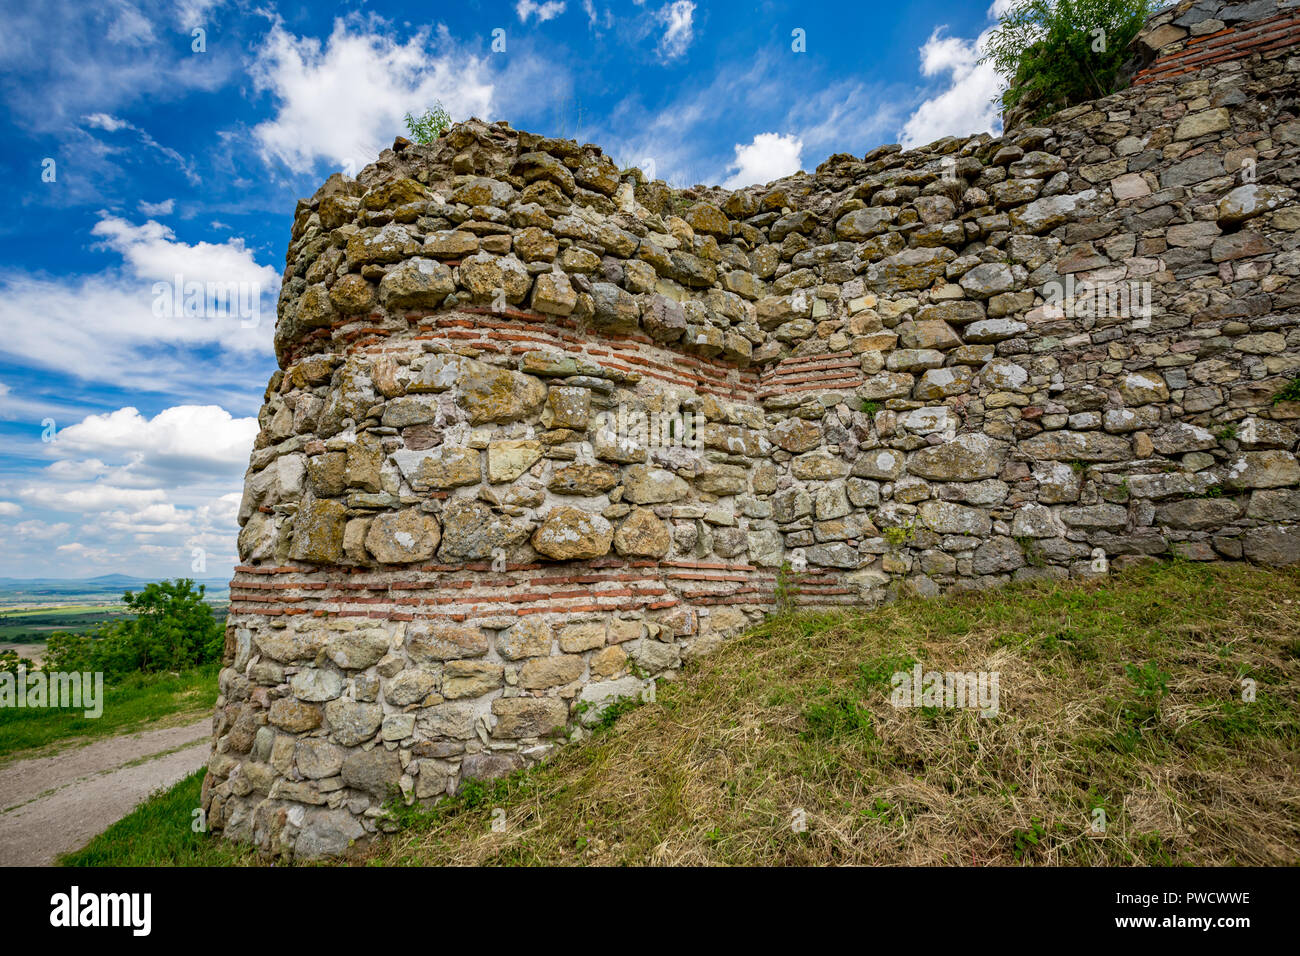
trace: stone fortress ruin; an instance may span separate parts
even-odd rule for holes
[[[1132,84],[1122,92],[992,136],[949,137],[914,151],[888,145],[756,188],[675,190],[619,168],[598,148],[469,120],[428,146],[399,141],[353,180],[335,175],[296,210],[278,312],[277,355],[248,472],[204,804],[211,827],[286,859],[342,854],[381,829],[382,805],[394,792],[425,802],[542,759],[617,699],[637,695],[785,602],[825,607],[1098,574],[1157,556],[1281,565],[1300,562],[1300,402],[1277,397],[1300,370],[1300,49],[1300,3],[1196,0],[1156,14],[1135,42]]]

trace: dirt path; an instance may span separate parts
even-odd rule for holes
[[[207,718],[187,725],[127,734],[46,756],[14,761],[0,768],[0,866],[49,865],[58,854],[78,848],[131,810],[154,790],[171,785],[201,767],[207,759],[211,721]]]

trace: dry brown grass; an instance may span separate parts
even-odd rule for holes
[[[399,812],[404,828],[371,848],[370,864],[782,865],[855,864],[1297,864],[1300,856],[1300,572],[1177,562],[1085,584],[1025,586],[947,600],[904,602],[858,613],[783,615],[738,638],[659,689],[658,701],[632,710],[582,743],[564,747],[549,763],[496,784],[472,787],[434,812]],[[1000,714],[989,720],[971,710],[897,709],[889,704],[888,674],[913,658],[932,670],[1000,671]],[[1241,702],[1241,677],[1258,681],[1257,701]],[[1108,816],[1105,836],[1089,835],[1096,806]],[[492,812],[505,810],[506,832],[492,832]],[[804,833],[791,827],[797,810],[807,817]]]

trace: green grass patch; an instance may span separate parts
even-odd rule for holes
[[[207,715],[216,702],[218,665],[214,664],[177,673],[141,674],[105,679],[103,690],[104,697],[102,714],[96,718],[85,717],[83,709],[31,708],[0,708],[0,758],[10,757],[16,753],[75,739],[106,737],[135,730],[163,719],[179,715]]]
[[[228,866],[254,863],[252,851],[202,832],[195,832],[195,811],[200,805],[200,792],[205,771],[200,770],[182,780],[172,787],[155,793],[128,815],[91,840],[84,848],[61,856],[56,862],[60,865],[77,867],[88,866],[121,867],[144,866]]]

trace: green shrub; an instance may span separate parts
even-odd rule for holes
[[[1051,112],[1113,93],[1121,86],[1120,68],[1128,56],[1126,48],[1158,4],[1147,0],[1022,0],[1002,15],[998,26],[992,31],[980,62],[991,62],[1009,85],[1000,97],[1003,110],[1020,107],[1031,111],[1031,119],[1038,120]]]
[[[405,121],[408,131],[416,142],[425,145],[432,143],[446,131],[451,124],[451,118],[440,102],[436,102],[432,109],[427,109],[419,118],[408,112],[405,117]]]
[[[13,650],[0,651],[0,673],[6,672],[17,675],[19,666],[29,671],[36,669],[33,662],[30,658],[21,657]]]
[[[140,593],[125,592],[123,601],[133,618],[106,622],[85,633],[56,632],[48,640],[44,666],[49,671],[90,671],[113,675],[175,671],[219,661],[223,651],[223,626],[203,599],[205,587],[187,579],[148,583]]]
[[[1284,401],[1300,401],[1300,376],[1289,380],[1284,386],[1275,393],[1272,400],[1272,404],[1275,405]]]

